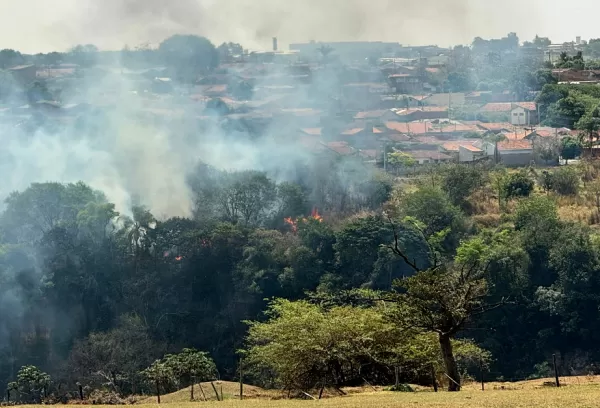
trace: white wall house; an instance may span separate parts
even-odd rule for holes
[[[537,124],[537,111],[534,109],[529,109],[520,105],[514,104],[510,112],[510,120],[512,125],[519,126],[529,126]]]

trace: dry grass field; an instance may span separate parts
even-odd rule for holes
[[[371,388],[366,389],[346,389],[349,395],[342,397],[330,396],[319,401],[305,400],[287,400],[280,392],[266,391],[257,387],[245,386],[245,393],[249,398],[239,401],[239,384],[224,382],[215,384],[220,393],[222,385],[226,401],[220,402],[214,401],[214,392],[209,382],[202,385],[207,398],[213,398],[207,402],[189,402],[189,388],[162,397],[162,406],[166,408],[287,408],[298,408],[319,406],[325,408],[376,408],[409,407],[438,408],[513,408],[559,408],[574,407],[591,408],[600,407],[600,377],[587,377],[568,377],[561,378],[562,387],[558,388],[551,386],[553,379],[544,379],[510,383],[487,383],[485,391],[481,391],[479,383],[467,384],[460,393],[439,392],[435,393],[428,389],[417,388],[417,393],[397,393],[380,390],[375,391]],[[140,408],[157,407],[156,398],[149,398],[139,403]],[[196,394],[200,399],[201,394],[196,385]]]

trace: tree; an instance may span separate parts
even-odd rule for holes
[[[140,372],[141,375],[146,379],[149,384],[154,386],[156,391],[157,401],[160,405],[160,398],[161,394],[160,389],[161,385],[165,386],[176,381],[176,377],[174,372],[172,366],[166,362],[161,360],[156,360],[151,366]]]
[[[545,48],[551,45],[551,40],[547,37],[540,37],[537,35],[536,35],[533,41],[533,44],[538,47],[543,48]]]
[[[5,69],[22,64],[24,60],[24,58],[21,53],[12,49],[2,49],[0,52],[0,69],[4,70]]]
[[[193,35],[175,35],[161,42],[159,49],[159,53],[161,54],[164,64],[172,69],[177,79],[183,82],[195,82],[199,75],[209,72],[218,66],[219,62],[219,55],[217,50],[213,44],[206,38]]]
[[[545,165],[549,162],[558,163],[560,147],[560,142],[556,139],[552,137],[536,137],[534,143],[534,151],[537,156],[544,161]]]
[[[414,276],[400,280],[396,284],[402,292],[394,296],[395,302],[402,306],[397,311],[396,319],[401,327],[414,327],[429,332],[437,334],[439,344],[446,372],[450,380],[448,391],[459,391],[461,387],[461,379],[453,347],[452,340],[474,317],[496,306],[486,305],[485,300],[488,293],[488,288],[485,278],[486,266],[475,262],[459,263],[436,267],[431,269],[417,272]]]
[[[572,96],[567,96],[550,105],[546,111],[544,123],[554,127],[566,127],[572,129],[586,113],[586,107],[584,103],[578,99]],[[581,126],[589,124],[589,122],[582,122]],[[583,130],[588,130],[584,128]]]
[[[415,159],[411,156],[403,152],[392,152],[387,154],[387,164],[394,169],[409,168],[413,167],[417,163]]]
[[[17,375],[17,381],[9,384],[8,389],[18,390],[20,398],[26,397],[25,402],[33,402],[40,403],[50,384],[50,376],[35,366],[30,365],[21,367]]]
[[[138,373],[152,361],[152,357],[157,351],[156,346],[151,339],[148,328],[138,316],[120,316],[118,326],[108,332],[92,333],[86,338],[76,342],[70,354],[68,362],[68,369],[73,375],[75,380],[89,385],[95,388],[105,386],[117,393],[123,395],[139,392],[141,383]]]
[[[72,48],[69,53],[70,57],[74,63],[78,64],[85,67],[89,67],[95,65],[98,61],[98,54],[99,50],[95,45],[91,44],[85,45],[78,45]]]
[[[572,196],[577,195],[579,190],[580,179],[579,175],[575,169],[568,167],[558,168],[553,174],[552,179],[552,190],[560,195],[567,196],[567,195]]]
[[[241,222],[247,225],[256,225],[264,222],[266,216],[270,212],[275,201],[277,192],[275,184],[267,177],[265,173],[254,171],[245,171],[243,172],[233,173],[227,174],[222,186],[220,188],[217,199],[221,210],[228,220],[234,222]]]
[[[291,302],[283,299],[272,300],[266,313],[267,321],[251,321],[247,339],[248,348],[245,360],[255,371],[270,372],[275,381],[264,385],[276,385],[288,390],[304,390],[333,386],[337,388],[357,381],[376,380],[377,372],[382,368],[400,368],[406,380],[411,380],[420,373],[429,373],[432,365],[439,366],[441,358],[438,349],[434,346],[435,338],[430,334],[408,326],[402,327],[389,319],[384,307],[320,306],[304,301]],[[461,357],[473,356],[476,350],[467,351],[469,341],[455,341],[453,345],[460,350]],[[388,374],[388,380],[394,378]]]
[[[453,205],[447,194],[439,188],[423,186],[415,192],[405,195],[401,200],[399,207],[399,211],[406,216],[412,217],[422,223],[424,236],[428,239],[436,234],[444,232],[445,236],[443,245],[445,250],[450,251],[457,246],[461,235],[464,230],[464,218],[459,208]]]
[[[467,91],[473,89],[473,86],[470,74],[467,72],[452,72],[448,74],[448,92],[460,92]]]
[[[522,197],[528,197],[534,189],[535,183],[524,170],[511,174],[506,177],[503,184],[502,191],[503,197],[506,199]]]
[[[577,158],[581,155],[582,147],[582,143],[577,139],[569,136],[562,139],[561,142],[560,153],[562,158],[565,159],[566,163],[570,160]]]
[[[595,139],[597,141],[599,137],[600,125],[600,108],[597,106],[590,112],[584,116],[583,115],[576,124],[576,128],[580,130],[587,137],[590,151],[590,156],[592,153]]]
[[[169,366],[177,378],[180,384],[185,383],[190,384],[190,400],[194,401],[194,383],[212,380],[216,377],[217,370],[214,363],[207,353],[191,348],[186,348],[177,354],[169,354],[164,357],[164,363]]]
[[[483,176],[481,168],[462,165],[451,165],[442,169],[442,188],[448,195],[454,205],[458,206],[462,206],[468,198],[476,189],[482,185],[483,181]]]

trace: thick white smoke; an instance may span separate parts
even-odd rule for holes
[[[493,2],[484,0],[306,0],[298,1],[276,0],[102,0],[1,0],[0,5],[0,48],[17,48],[30,52],[64,50],[78,43],[94,43],[105,49],[120,49],[126,44],[133,46],[144,43],[157,43],[176,32],[204,35],[216,42],[229,41],[239,42],[250,48],[269,48],[271,36],[278,36],[282,44],[312,40],[333,41],[360,40],[384,40],[416,45],[432,43],[442,45],[469,43],[475,36],[488,37],[500,37],[513,30],[523,38],[531,38],[536,34],[548,36],[559,42],[572,40],[576,34],[586,38],[594,36],[594,12],[599,6],[592,0],[574,0],[566,4],[550,4],[545,0],[506,0]]]

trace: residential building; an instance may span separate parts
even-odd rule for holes
[[[419,75],[415,74],[407,74],[393,74],[388,77],[388,79],[392,87],[395,88],[396,92],[402,94],[410,94],[421,93],[424,89],[422,80]]]
[[[534,160],[533,146],[530,140],[507,140],[496,143],[497,149],[500,162],[507,166],[513,166],[517,167],[530,165]]]
[[[460,140],[458,141],[452,141],[446,142],[441,145],[441,148],[444,152],[453,157],[454,160],[460,162],[464,163],[471,162],[481,159],[486,156],[485,152],[480,147],[475,146],[476,140]]]
[[[32,64],[30,65],[24,65],[13,67],[8,70],[12,75],[15,80],[22,85],[26,85],[31,83],[35,81],[37,77],[37,69],[36,65]]]
[[[483,106],[479,111],[483,113],[494,114],[506,114],[510,116],[510,124],[517,126],[529,126],[538,124],[537,111],[537,106],[535,102],[515,102],[513,103],[489,103]]]
[[[407,150],[403,152],[410,156],[419,164],[444,163],[451,162],[453,158],[449,155],[441,152],[437,150]]]
[[[405,109],[395,109],[391,110],[396,114],[396,120],[403,122],[410,122],[423,120],[444,119],[448,119],[448,107],[435,106],[433,107],[425,107]],[[392,120],[392,118],[388,118]]]

